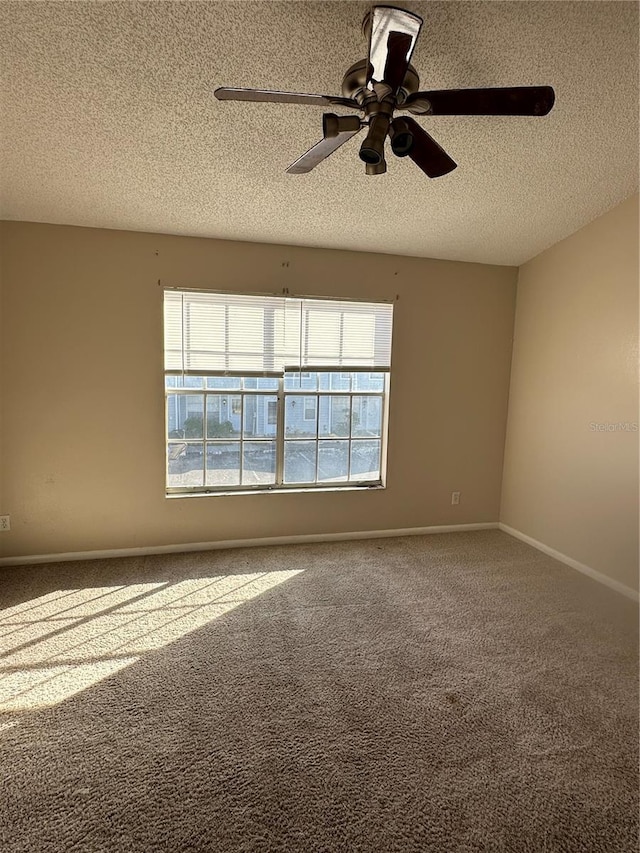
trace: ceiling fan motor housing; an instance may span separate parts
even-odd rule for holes
[[[342,91],[343,97],[350,98],[361,104],[366,99],[366,94],[372,90],[367,90],[367,73],[368,61],[364,59],[355,63],[346,71],[342,83]],[[403,104],[408,96],[419,90],[420,83],[418,73],[413,66],[409,65],[396,99],[397,105]]]

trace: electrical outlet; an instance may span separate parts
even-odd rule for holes
[[[460,494],[462,494],[458,491],[455,491],[451,493],[451,504],[454,505],[458,505],[460,502]]]
[[[0,517],[0,531],[10,531],[10,515],[5,515]]]

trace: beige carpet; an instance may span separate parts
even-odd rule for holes
[[[442,853],[629,853],[637,849],[638,771],[637,610],[633,603],[498,531],[467,533],[0,569],[0,848],[3,852],[206,851],[254,853],[351,853],[355,851]]]

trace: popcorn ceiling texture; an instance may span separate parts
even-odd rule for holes
[[[4,853],[452,853],[630,853],[638,847],[637,610],[633,603],[497,530],[416,537],[57,564],[2,570],[0,588],[3,661],[0,697],[15,673],[45,678],[57,660],[83,671],[121,660],[119,672],[50,707],[0,715],[0,845]],[[294,575],[253,598],[246,595],[246,572]],[[230,595],[245,602],[215,618],[200,618]],[[24,643],[24,630],[41,619],[49,630]],[[165,629],[183,625],[182,638],[166,645]],[[157,583],[162,591],[141,595],[136,585]],[[198,588],[198,578],[223,581],[226,595],[212,582]],[[43,684],[56,701],[56,678]],[[185,596],[185,580],[197,591]]]
[[[0,218],[383,252],[502,264],[520,264],[631,195],[638,186],[638,4],[623,2],[474,2],[406,3],[426,19],[413,60],[424,88],[551,84],[556,88],[557,102],[549,117],[442,117],[418,119],[460,165],[446,177],[431,181],[407,158],[402,161],[389,153],[389,173],[366,178],[355,138],[308,176],[287,176],[283,170],[321,136],[321,109],[308,106],[218,103],[211,94],[217,86],[259,87],[338,94],[344,70],[367,53],[360,23],[368,4],[353,2],[226,3],[118,2],[4,2],[0,7],[2,70],[2,179]]]

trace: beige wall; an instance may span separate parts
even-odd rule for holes
[[[164,545],[257,537],[401,528],[498,520],[515,295],[515,268],[408,258],[25,223],[2,223],[3,305],[1,390],[3,403],[0,514],[11,514],[12,532],[0,534],[0,549],[7,556]],[[396,305],[389,433],[387,490],[166,499],[164,493],[161,285],[165,285],[272,292],[288,287],[292,293],[374,299],[400,298]],[[462,491],[460,507],[450,506],[451,490]]]
[[[502,522],[633,589],[638,589],[638,432],[594,431],[592,424],[638,423],[638,196],[633,197],[521,267],[519,274],[501,516]]]

